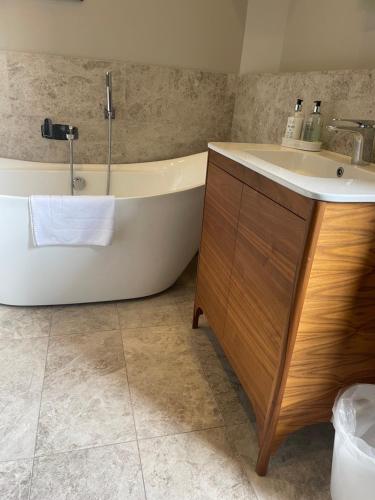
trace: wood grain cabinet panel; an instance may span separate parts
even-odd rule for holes
[[[258,427],[262,426],[270,400],[279,362],[282,339],[287,331],[297,269],[303,249],[305,237],[305,221],[266,197],[245,185],[243,193],[228,304],[228,311],[224,334],[224,346],[241,381],[252,401],[258,417]]]
[[[302,196],[286,188],[281,186],[265,177],[260,175],[248,168],[246,168],[240,164],[214,151],[209,151],[210,162],[219,167],[240,180],[250,187],[272,199],[285,208],[305,219],[309,219],[312,210],[314,206],[313,200]]]
[[[197,296],[200,307],[205,313],[216,334],[220,337],[223,331],[226,316],[228,292],[237,231],[238,217],[243,186],[238,180],[216,166],[209,163],[208,167],[203,226],[200,250],[198,279],[197,280]]]
[[[256,472],[261,475],[266,474],[269,459],[286,436],[303,426],[331,419],[332,406],[339,390],[354,383],[375,383],[375,204],[324,203],[305,198],[219,154],[210,152],[204,213],[193,324],[197,328],[200,313],[204,312],[253,405],[257,419],[259,450]]]
[[[304,298],[304,302],[293,348],[280,411],[277,433],[282,435],[298,428],[315,422],[328,420],[331,416],[332,403],[340,389],[354,382],[372,383],[375,377],[375,204],[352,204],[328,203],[325,208]]]

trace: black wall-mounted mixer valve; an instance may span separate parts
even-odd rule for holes
[[[51,119],[46,118],[41,126],[41,133],[43,138],[57,140],[67,140],[69,139],[68,135],[71,134],[74,136],[74,140],[78,139],[79,135],[78,134],[78,128],[73,126],[72,130],[69,125],[63,124],[53,124]]]

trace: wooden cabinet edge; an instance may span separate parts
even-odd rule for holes
[[[198,258],[197,274],[196,289],[193,312],[192,327],[193,329],[197,329],[199,325],[199,319],[200,315],[205,314],[210,325],[214,323],[210,315],[209,311],[205,311],[203,307],[204,299],[200,299],[198,278],[200,274],[202,258],[201,257],[202,244],[204,231],[206,209],[207,205],[207,184],[211,165],[212,173],[216,169],[229,175],[227,171],[214,163],[212,164],[209,153],[207,161],[206,180],[206,185],[203,211],[204,215],[202,223],[201,237]],[[237,230],[240,207],[243,188],[242,180],[234,176],[231,176],[236,183],[242,187],[239,194],[238,211],[236,215],[236,230]],[[231,260],[231,266],[233,265],[234,249],[233,247],[233,254]],[[219,332],[214,332],[217,337]],[[231,271],[229,273],[230,276]]]
[[[259,437],[260,447],[256,468],[257,475],[264,476],[267,472],[268,466],[271,455],[283,440],[285,436],[276,435],[276,428],[288,373],[299,324],[312,265],[326,204],[321,202],[316,202],[313,208],[310,221],[306,228],[305,244],[305,248],[299,264],[295,285],[294,295],[290,312],[288,328],[283,337],[283,343],[277,373],[270,403],[266,416],[263,429],[263,434]]]

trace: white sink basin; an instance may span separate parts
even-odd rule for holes
[[[349,165],[324,157],[315,155],[311,153],[296,151],[253,151],[249,150],[250,154],[260,159],[288,170],[300,175],[313,177],[330,178],[343,177],[347,178],[353,176],[353,167]]]
[[[324,201],[347,202],[375,202],[375,165],[360,167],[352,165],[349,157],[326,151],[317,153],[294,150],[275,145],[268,145],[237,143],[210,143],[209,147],[214,150],[275,181],[305,196]]]

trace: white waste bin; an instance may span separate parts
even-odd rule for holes
[[[332,500],[375,500],[375,385],[365,384],[359,384],[350,387],[338,395],[333,410],[333,422],[335,429],[335,437],[332,468],[331,485]]]

